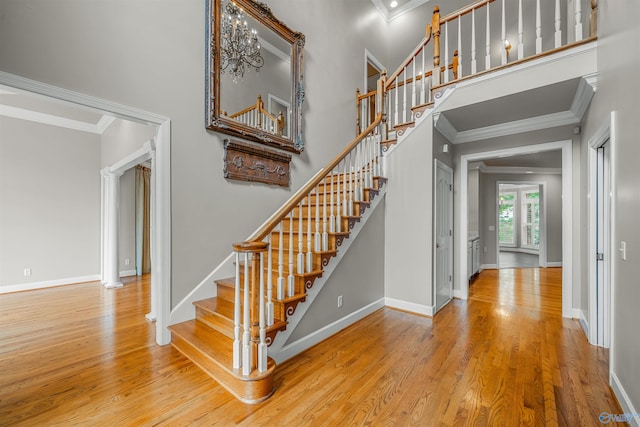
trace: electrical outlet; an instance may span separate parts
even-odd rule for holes
[[[26,268],[23,270],[23,274],[26,278],[27,277],[31,276],[31,270],[30,268]]]
[[[129,260],[128,258],[124,260],[125,265],[129,265],[130,263],[130,258]]]
[[[337,304],[338,308],[342,307],[343,303],[343,296],[338,296],[338,299]]]

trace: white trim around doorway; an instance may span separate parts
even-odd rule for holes
[[[562,278],[562,317],[573,318],[573,250],[572,246],[573,240],[572,220],[573,216],[573,188],[572,184],[573,172],[572,140],[560,141],[467,154],[461,155],[459,166],[456,171],[460,188],[459,203],[460,221],[457,228],[456,242],[458,262],[456,280],[458,287],[456,295],[463,299],[468,299],[469,291],[469,285],[466,279],[467,275],[466,251],[467,247],[466,242],[468,231],[468,163],[496,157],[528,154],[562,149],[562,259],[563,267]]]
[[[156,341],[160,345],[169,344],[171,339],[170,333],[167,328],[169,319],[170,307],[171,277],[171,205],[170,178],[171,164],[170,159],[171,149],[171,122],[169,118],[135,108],[32,80],[8,73],[0,71],[0,85],[5,85],[24,92],[51,97],[63,103],[84,107],[89,110],[105,112],[116,117],[157,126],[157,132],[154,139],[156,147],[155,161],[156,197],[155,203],[156,211],[154,237],[156,242],[154,268],[152,274],[152,293],[156,299]]]

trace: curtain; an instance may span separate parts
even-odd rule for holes
[[[136,168],[136,271],[137,275],[143,275],[151,272],[150,241],[150,186],[151,170],[139,164]]]

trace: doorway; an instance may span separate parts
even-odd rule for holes
[[[453,170],[442,162],[436,159],[434,168],[435,174],[434,183],[435,187],[434,226],[435,241],[434,256],[434,289],[435,313],[451,300],[453,296]]]
[[[545,237],[546,209],[544,183],[516,181],[512,182],[497,182],[497,189],[496,248],[497,252],[496,257],[498,269],[505,268],[519,268],[546,267],[546,241]]]
[[[165,345],[170,343],[170,334],[167,328],[169,320],[170,308],[171,268],[171,208],[170,185],[170,160],[171,128],[169,118],[105,100],[82,94],[7,73],[0,72],[0,85],[4,85],[19,91],[37,96],[43,96],[51,98],[57,102],[83,108],[92,111],[99,111],[115,117],[156,126],[157,131],[154,139],[155,151],[155,157],[154,180],[156,184],[155,199],[151,201],[155,211],[155,226],[152,232],[155,241],[151,249],[154,262],[151,287],[152,297],[151,304],[155,311],[156,323],[156,344]]]

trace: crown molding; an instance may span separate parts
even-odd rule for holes
[[[510,166],[488,166],[482,162],[479,166],[480,172],[488,174],[512,174],[527,175],[531,174],[552,175],[562,175],[562,168],[554,168],[532,167]]]

